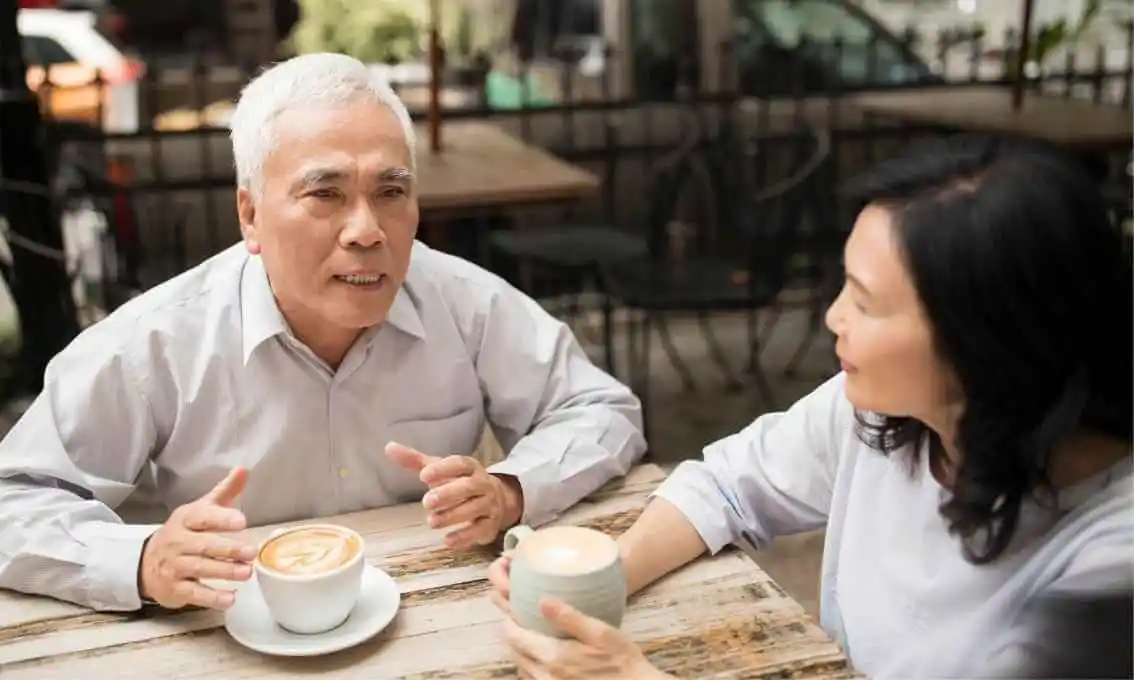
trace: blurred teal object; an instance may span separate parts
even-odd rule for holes
[[[485,83],[485,97],[488,108],[496,110],[516,110],[524,108],[542,108],[554,105],[553,101],[540,93],[534,80],[529,73],[527,87],[518,79],[496,70],[488,72]]]

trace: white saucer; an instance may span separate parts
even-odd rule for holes
[[[335,629],[322,634],[306,635],[292,633],[278,626],[272,618],[262,597],[254,573],[250,580],[240,585],[233,606],[225,613],[225,627],[233,639],[254,651],[277,656],[314,656],[332,653],[358,645],[381,632],[394,619],[400,604],[400,593],[393,579],[384,572],[368,564],[363,571],[360,599],[346,621]]]

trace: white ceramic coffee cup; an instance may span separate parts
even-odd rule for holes
[[[261,594],[274,620],[284,629],[299,634],[318,634],[334,629],[347,619],[360,598],[362,576],[365,563],[363,538],[356,532],[343,526],[326,524],[309,524],[276,531],[261,545],[254,567]],[[289,574],[274,570],[261,563],[260,555],[267,544],[284,534],[311,529],[328,529],[343,534],[344,538],[357,540],[358,549],[356,554],[344,564],[329,571],[315,574]]]
[[[617,543],[603,533],[587,528],[571,526],[555,526],[536,531],[526,526],[517,526],[508,531],[504,538],[504,550],[512,552],[509,576],[509,600],[513,618],[520,626],[554,637],[568,636],[544,618],[539,609],[539,600],[545,596],[556,597],[588,616],[601,620],[617,628],[621,625],[627,603],[627,584]],[[580,556],[588,551],[590,556]]]

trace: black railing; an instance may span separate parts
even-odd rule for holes
[[[787,61],[776,62],[780,79],[760,79],[761,64],[739,53],[753,46],[728,43],[719,47],[719,72],[709,75],[689,60],[660,71],[669,80],[653,83],[640,71],[632,83],[616,82],[615,72],[627,72],[616,49],[602,49],[602,68],[593,76],[572,61],[518,64],[513,70],[448,78],[444,88],[444,120],[489,119],[524,140],[597,172],[607,187],[595,200],[568,208],[571,219],[599,219],[638,228],[645,212],[644,178],[655,159],[678,144],[683,135],[681,110],[693,105],[706,119],[710,136],[726,122],[738,122],[750,141],[791,135],[805,123],[834,131],[835,182],[909,137],[910,127],[870,126],[852,112],[854,97],[865,92],[951,87],[962,83],[998,88],[1010,86],[1014,49],[999,50],[990,61],[983,37],[943,33],[931,50],[915,32],[902,36],[903,53],[932,55],[914,67],[885,69],[885,49],[876,39],[863,44],[800,41]],[[192,64],[186,69],[149,70],[136,84],[136,114],[114,110],[128,100],[103,95],[124,84],[108,82],[95,72],[87,81],[66,83],[50,68],[37,89],[47,118],[56,167],[75,167],[84,179],[74,191],[89,197],[85,208],[103,219],[103,263],[92,293],[104,308],[113,308],[130,294],[174,275],[238,240],[233,191],[234,180],[225,112],[251,74],[240,69]],[[1130,107],[1134,72],[1130,49],[1121,68],[1108,68],[1101,48],[1087,64],[1070,51],[1061,65],[1033,75],[1026,84],[1029,91]],[[394,84],[420,121],[427,85],[411,81]],[[519,221],[547,221],[537,206],[514,217]],[[564,208],[554,207],[555,219],[561,219]]]

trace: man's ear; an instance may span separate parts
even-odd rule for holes
[[[261,247],[258,233],[258,229],[255,219],[255,203],[249,189],[244,187],[238,187],[236,197],[238,219],[243,240],[249,253],[253,255],[260,255]]]

